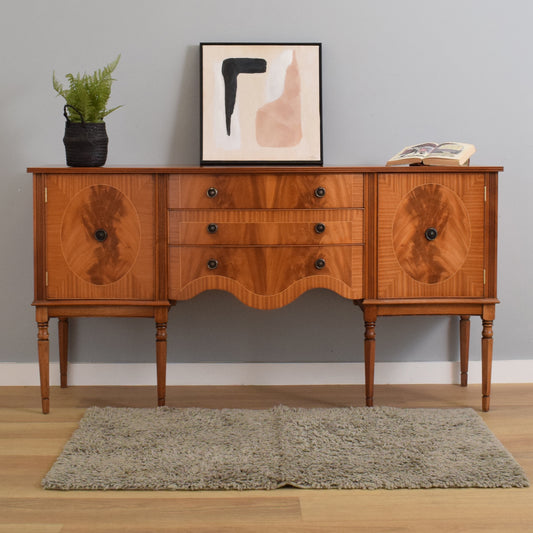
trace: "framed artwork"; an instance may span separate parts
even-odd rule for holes
[[[201,165],[266,165],[270,164],[323,165],[322,144],[321,80],[321,43],[200,43],[201,85]]]

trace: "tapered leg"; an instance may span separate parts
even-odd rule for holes
[[[68,385],[67,377],[68,367],[68,343],[69,323],[67,318],[59,318],[58,324],[59,342],[59,351],[60,373],[60,383],[62,388],[66,388]]]
[[[365,386],[366,406],[373,407],[374,385],[375,352],[375,328],[377,317],[376,309],[371,307],[364,309],[365,331],[364,353],[365,355]]]
[[[469,353],[470,333],[470,315],[462,315],[460,319],[460,360],[461,382],[461,386],[467,386],[468,380]]]
[[[165,308],[156,312],[156,357],[157,379],[157,386],[158,406],[164,406],[166,401],[166,374],[167,352],[167,331],[168,309]]]
[[[39,367],[42,409],[43,414],[49,413],[49,344],[48,321],[48,313],[46,309],[39,307],[36,311],[36,317],[38,328],[38,351]]]
[[[489,411],[490,405],[491,379],[493,350],[493,328],[492,330],[493,320],[488,320],[482,319],[483,328],[482,333],[482,410],[485,412]]]

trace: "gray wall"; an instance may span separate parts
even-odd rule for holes
[[[0,21],[1,78],[0,89],[0,284],[0,362],[36,361],[36,330],[33,311],[32,206],[31,176],[25,173],[26,166],[64,164],[62,103],[51,88],[51,74],[95,70],[122,53],[111,103],[126,105],[107,119],[110,142],[109,165],[197,164],[199,159],[199,41],[323,42],[323,94],[324,156],[326,165],[380,165],[404,145],[429,140],[462,140],[478,146],[472,164],[506,166],[500,181],[499,295],[502,300],[495,324],[495,358],[500,359],[533,359],[533,312],[528,304],[531,296],[533,180],[530,175],[533,134],[532,1],[451,0],[443,4],[418,0],[270,0],[264,3],[251,0],[3,0]],[[205,293],[172,309],[169,327],[169,362],[182,361],[362,361],[362,315],[352,303],[328,291],[309,292],[284,309],[263,312],[246,307],[231,296],[220,292]],[[148,362],[153,360],[154,323],[144,319],[88,319],[73,321],[72,361]],[[455,318],[381,319],[378,323],[378,360],[383,361],[457,360],[458,335]],[[479,359],[479,320],[473,320],[472,359]],[[52,346],[55,355],[57,340],[53,323]]]

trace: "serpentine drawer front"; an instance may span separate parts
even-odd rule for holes
[[[347,298],[357,299],[362,297],[362,247],[340,246],[274,247],[227,247],[184,247],[171,248],[169,259],[169,294],[171,299],[187,299],[203,291],[210,289],[218,289],[230,292],[247,305],[262,309],[269,309],[285,305],[307,290],[318,287],[330,289]]]
[[[309,289],[325,288],[353,301],[364,311],[365,403],[372,406],[377,317],[382,316],[421,315],[459,315],[461,384],[466,385],[471,314],[482,317],[482,409],[489,410],[493,335],[492,327],[495,316],[497,245],[497,188],[499,167],[326,167],[116,168],[31,168],[34,178],[34,216],[35,296],[42,407],[44,413],[49,411],[49,318],[58,317],[61,385],[67,386],[69,317],[95,316],[149,317],[155,320],[158,405],[165,405],[168,307],[210,289],[226,290],[247,305],[263,310],[285,306]]]

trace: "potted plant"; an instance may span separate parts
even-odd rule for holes
[[[67,74],[68,86],[64,88],[53,73],[53,87],[59,95],[65,99],[64,114],[66,121],[64,140],[66,152],[67,165],[75,167],[94,167],[104,165],[107,157],[108,140],[104,118],[122,105],[107,109],[107,105],[111,92],[111,86],[114,79],[110,76],[117,66],[120,59],[120,54],[115,60],[100,70],[96,71],[92,74]]]

